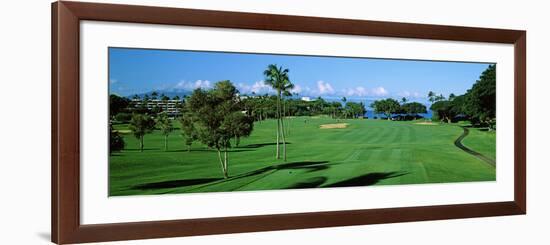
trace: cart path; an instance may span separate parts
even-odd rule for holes
[[[471,149],[467,147],[462,144],[462,140],[469,134],[469,129],[463,126],[460,127],[464,130],[463,131],[462,135],[457,138],[454,143],[457,147],[461,149],[467,153],[472,155],[485,162],[494,167],[496,167],[496,163],[494,159],[489,158],[482,154]]]

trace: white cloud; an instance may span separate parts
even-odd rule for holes
[[[422,98],[425,97],[421,94],[415,91],[413,92],[408,91],[404,91],[399,93],[396,95],[409,98]]]
[[[368,94],[368,90],[366,88],[359,86],[358,88],[357,86],[355,90],[358,96],[367,96]]]
[[[294,87],[291,91],[291,93],[301,93],[302,91],[302,87],[300,85],[296,84],[295,85]]]
[[[317,91],[319,95],[332,94],[334,93],[334,90],[332,86],[327,82],[325,82],[321,80],[317,82],[317,87],[318,91]]]
[[[372,93],[372,95],[377,96],[385,96],[389,94],[389,92],[384,88],[380,86],[380,87],[373,88],[371,91]]]
[[[295,84],[294,88],[290,91],[293,93],[297,93],[303,96],[337,96],[360,97],[365,97],[369,96],[376,97],[388,96],[390,92],[381,86],[370,88],[359,86],[337,90],[328,82],[322,80],[316,81],[316,86],[312,88],[308,86],[302,86]],[[275,94],[275,90],[270,86],[265,84],[264,81],[256,81],[255,83],[249,84],[243,82],[234,84],[241,94]],[[198,80],[194,82],[181,81],[174,86],[174,89],[178,89],[193,90],[198,88],[209,89],[213,87],[213,84],[207,80]],[[421,95],[416,92],[412,92],[404,91],[398,95],[400,96],[409,97],[418,97]]]
[[[296,86],[300,88],[299,89],[300,91],[298,92],[293,90],[292,92],[295,93],[299,93],[300,95],[309,96],[314,96],[319,94],[318,91],[316,91],[307,86],[303,87],[299,86],[300,85],[295,85],[295,90],[296,90]]]
[[[245,94],[252,93],[259,94],[263,94],[267,93],[270,94],[274,93],[274,90],[268,85],[267,85],[262,81],[258,81],[253,84],[249,85],[242,83],[237,84],[237,89],[238,89],[240,93]]]
[[[111,78],[109,81],[110,84],[114,84],[118,82],[118,80],[116,79]]]
[[[348,96],[356,96],[361,97],[370,95],[369,91],[368,89],[361,86],[357,86],[359,87],[343,89],[342,91],[343,95]]]
[[[377,87],[370,89],[360,86],[358,86],[354,88],[346,88],[341,90],[341,94],[345,96],[354,97],[376,96],[375,97],[381,96],[385,96],[389,94],[389,92],[383,87]]]
[[[206,80],[197,80],[198,81],[195,81],[194,86],[195,90],[197,88],[210,88],[211,86],[210,81]]]
[[[271,86],[267,85],[262,81],[256,81],[251,87],[251,92],[258,93],[268,93],[273,92],[273,90]]]
[[[194,82],[181,81],[174,86],[174,88],[179,89],[189,90],[193,90],[199,88],[204,89],[208,89],[212,87],[211,82],[207,80],[198,80]]]

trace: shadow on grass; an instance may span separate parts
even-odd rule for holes
[[[322,184],[326,182],[327,178],[325,177],[320,176],[318,177],[313,177],[306,180],[302,182],[299,182],[290,186],[285,188],[286,189],[296,189],[315,188],[321,186]]]
[[[322,187],[343,187],[362,186],[373,185],[377,183],[382,180],[392,178],[399,177],[408,174],[407,172],[374,172],[370,173],[349,179],[324,186]]]
[[[292,185],[284,189],[292,189],[315,188],[320,187],[324,188],[337,187],[343,187],[364,186],[373,185],[384,179],[393,178],[401,176],[408,174],[403,172],[389,172],[385,173],[381,172],[374,172],[349,179],[328,185],[322,186],[326,181],[328,179],[325,177],[313,177],[301,182]]]
[[[270,143],[266,143],[250,144],[242,146],[238,146],[237,148],[259,148],[267,146],[272,146],[277,144],[274,142]],[[290,143],[290,142],[286,142],[287,145],[292,143]],[[280,143],[281,145],[283,144],[281,143]]]
[[[300,162],[294,162],[275,165],[266,167],[256,170],[239,175],[235,176],[234,179],[239,178],[248,177],[265,173],[266,172],[276,170],[307,170],[307,172],[310,172],[324,170],[329,168],[331,164],[328,164],[328,161],[302,161]]]
[[[141,153],[140,149],[138,148],[125,148],[124,151],[130,152],[134,152]],[[150,151],[163,151],[163,149],[159,148],[145,148],[144,147],[143,152]]]
[[[307,172],[319,171],[328,169],[332,164],[327,161],[303,161],[299,162],[294,162],[279,164],[262,168],[233,176],[227,179],[219,178],[201,178],[191,179],[173,180],[135,185],[130,189],[139,190],[155,190],[195,186],[192,190],[240,179],[257,176],[263,174],[268,175],[277,171],[288,170],[291,175],[293,170],[304,170]],[[322,176],[312,177],[305,180],[280,189],[293,189],[316,188],[344,187],[363,186],[374,185],[382,180],[399,177],[410,173],[407,172],[397,172],[375,172],[366,174],[327,185],[322,185],[327,182],[327,177]]]
[[[214,149],[193,149],[189,150],[185,149],[182,149],[178,150],[170,150],[166,152],[216,152],[216,150]],[[255,150],[239,149],[229,149],[228,151],[229,153],[236,152],[246,152],[253,151]]]
[[[328,161],[305,161],[301,162],[294,162],[281,164],[270,166],[255,170],[230,177],[228,179],[218,178],[204,178],[190,179],[174,180],[142,184],[131,187],[131,189],[144,190],[150,190],[185,187],[196,185],[203,185],[198,188],[215,184],[222,183],[239,179],[263,174],[271,171],[275,172],[277,170],[295,170],[304,169],[308,171],[308,172],[324,170],[329,168]]]
[[[175,180],[159,182],[144,184],[134,186],[132,189],[146,190],[151,189],[158,189],[173,188],[189,186],[201,184],[204,184],[220,180],[223,178],[199,178],[197,179],[193,179]]]

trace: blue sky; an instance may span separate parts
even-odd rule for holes
[[[109,81],[111,93],[126,96],[154,91],[177,91],[192,90],[199,87],[208,89],[216,82],[222,80],[231,80],[243,95],[254,92],[258,94],[271,93],[270,88],[263,84],[263,72],[268,64],[276,64],[289,69],[290,80],[296,85],[295,92],[302,96],[316,97],[320,96],[327,99],[345,97],[352,99],[405,98],[415,101],[425,102],[428,91],[433,91],[447,96],[451,93],[458,95],[466,92],[490,64],[484,63],[446,62],[356,58],[253,54],[214,52],[160,50],[109,48]]]

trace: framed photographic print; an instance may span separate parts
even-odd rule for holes
[[[52,4],[52,240],[58,244],[339,226],[507,215],[525,214],[525,131],[526,31],[355,20],[61,1]]]

